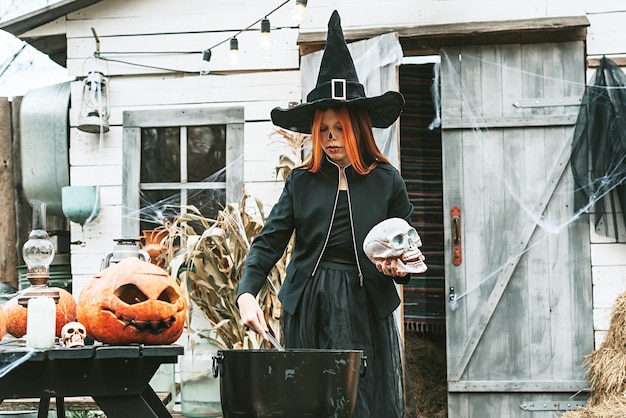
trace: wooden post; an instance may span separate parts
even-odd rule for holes
[[[13,150],[11,114],[11,104],[7,98],[0,98],[0,281],[5,282],[16,288],[18,287],[17,268],[17,248],[16,244],[17,238],[16,229],[14,179],[13,172]]]

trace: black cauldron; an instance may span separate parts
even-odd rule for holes
[[[285,351],[269,350],[219,350],[213,358],[213,375],[220,378],[221,403],[224,418],[250,418],[271,417],[292,418],[315,417],[351,418],[354,412],[358,390],[359,376],[365,375],[366,359],[361,350],[320,350],[289,349]]]

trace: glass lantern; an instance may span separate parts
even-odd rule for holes
[[[84,81],[81,105],[80,113],[78,123],[78,129],[85,132],[94,133],[109,132],[109,108],[108,85],[108,78],[102,72],[96,71],[90,71]]]
[[[26,288],[19,297],[17,302],[26,307],[30,298],[37,297],[51,297],[57,303],[60,296],[58,289],[49,288],[47,284],[50,276],[50,267],[55,255],[55,249],[46,230],[46,203],[38,202],[33,203],[33,228],[29,235],[28,239],[23,246],[22,250],[23,258],[27,266],[27,278],[31,286]]]

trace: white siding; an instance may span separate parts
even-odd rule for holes
[[[331,11],[335,8],[341,14],[343,30],[370,27],[414,27],[422,25],[433,25],[451,23],[524,19],[569,16],[581,16],[585,14],[585,0],[535,0],[503,2],[499,0],[424,0],[420,1],[410,0],[386,0],[383,7],[380,1],[370,0],[316,0],[309,2],[306,19],[301,26],[302,32],[315,32],[324,30]]]
[[[606,335],[610,323],[611,309],[616,297],[626,290],[626,270],[623,265],[602,265],[592,267],[593,279],[594,311],[594,318],[595,340],[597,348]],[[620,257],[623,261],[626,251],[622,247],[621,251],[615,246],[601,247],[603,246],[594,246],[595,251],[605,252]],[[616,253],[612,249],[620,251]]]
[[[626,39],[626,30],[623,23],[626,19],[626,7],[622,6],[614,11],[606,11],[595,13],[589,13],[587,16],[591,24],[588,31],[587,42],[588,56],[598,58],[605,54],[608,57],[624,57],[626,54],[626,44],[622,41]]]
[[[595,341],[597,348],[604,339],[609,328],[611,311],[615,298],[626,290],[626,244],[596,233],[594,231],[593,225],[590,225],[591,235],[591,253],[593,284],[593,306]],[[623,237],[626,232],[624,226],[619,224],[619,234]]]

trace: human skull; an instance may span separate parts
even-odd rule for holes
[[[389,218],[374,226],[369,232],[365,238],[363,247],[366,254],[373,263],[386,259],[397,259],[397,264],[400,270],[409,273],[423,273],[428,269],[422,258],[422,253],[419,249],[422,245],[420,237],[416,230],[403,219],[399,218]]]
[[[70,322],[63,326],[61,331],[61,335],[62,341],[64,346],[68,348],[77,347],[81,347],[85,345],[84,340],[86,336],[86,329],[81,323],[77,322]]]

